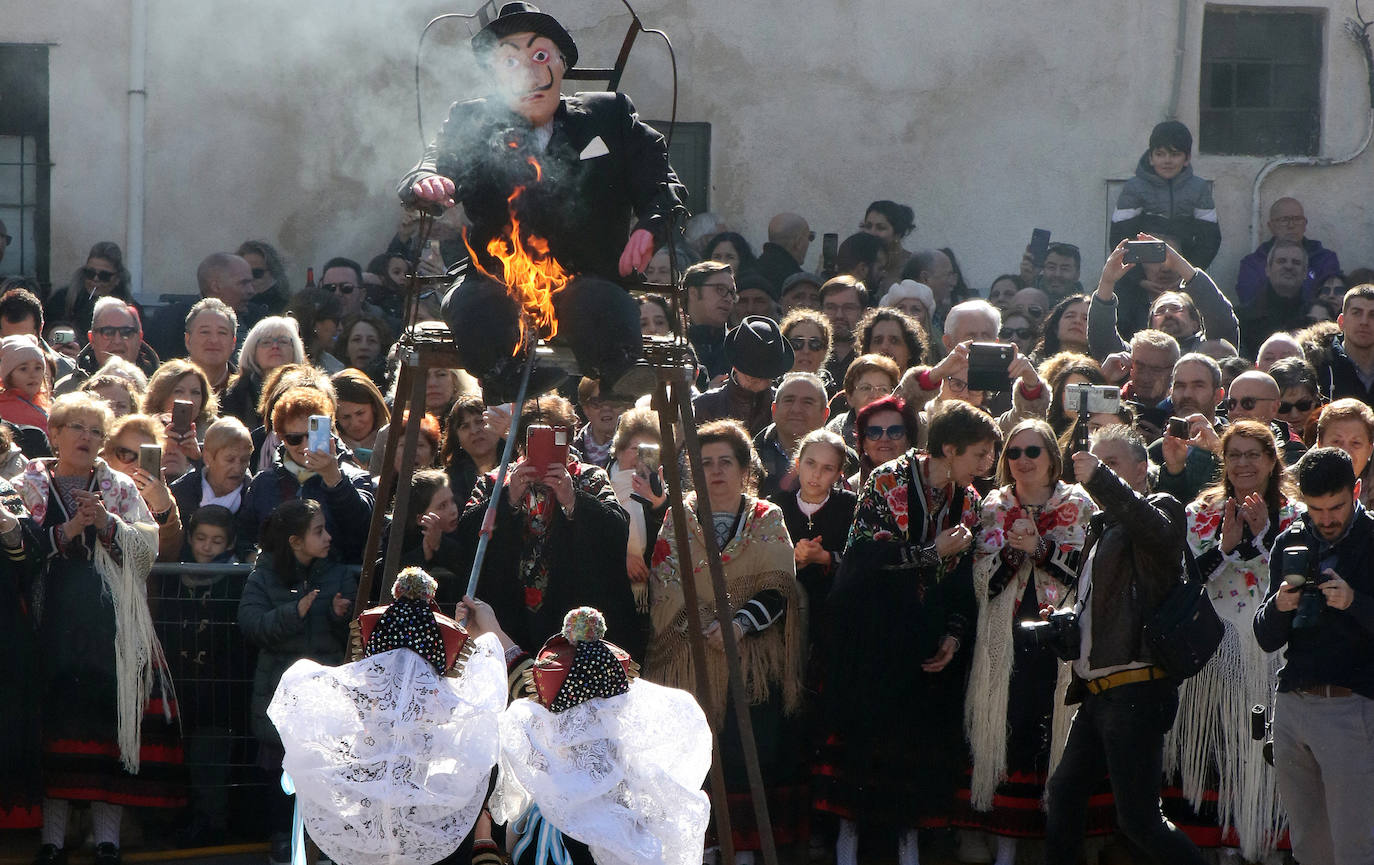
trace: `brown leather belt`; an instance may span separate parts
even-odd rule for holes
[[[1310,696],[1333,698],[1348,697],[1354,695],[1352,689],[1348,687],[1326,684],[1297,689],[1299,693]]]
[[[1121,685],[1167,678],[1169,674],[1160,666],[1150,666],[1121,671],[1103,677],[1087,680],[1085,684],[1089,691],[1094,694],[1100,694],[1107,690]]]

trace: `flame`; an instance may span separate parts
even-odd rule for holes
[[[500,263],[500,275],[489,273],[481,265],[469,242],[466,227],[462,235],[474,266],[497,281],[505,284],[509,295],[519,304],[524,314],[519,320],[520,338],[512,353],[517,356],[527,340],[549,339],[556,335],[558,326],[553,304],[554,296],[565,287],[570,277],[550,254],[547,241],[535,235],[523,236],[519,219],[516,215],[516,203],[526,190],[524,185],[515,188],[507,199],[510,222],[499,235],[487,243],[487,252]],[[542,169],[535,157],[528,157],[528,162],[535,170],[535,182],[542,181]],[[527,333],[527,327],[533,327],[534,334]]]

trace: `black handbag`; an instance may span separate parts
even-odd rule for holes
[[[1155,662],[1165,670],[1171,678],[1182,680],[1194,676],[1205,666],[1217,649],[1224,635],[1224,625],[1212,604],[1206,584],[1199,573],[1192,552],[1185,546],[1184,551],[1186,567],[1185,578],[1174,587],[1144,625],[1144,636],[1151,649]]]

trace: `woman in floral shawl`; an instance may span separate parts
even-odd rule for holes
[[[914,865],[918,858],[916,828],[948,824],[963,754],[961,722],[968,651],[976,608],[972,587],[972,542],[979,520],[979,498],[970,483],[991,470],[999,432],[995,420],[968,403],[953,400],[940,404],[929,421],[929,456],[913,450],[873,470],[861,492],[855,521],[829,603],[834,639],[824,693],[830,733],[815,781],[815,808],[842,818],[836,847],[838,865],[855,865],[859,825],[897,830],[900,865]]]
[[[185,789],[179,784],[180,751],[172,716],[174,698],[147,604],[145,585],[158,549],[158,529],[135,484],[96,456],[114,418],[108,406],[85,393],[62,396],[53,405],[49,421],[56,458],[32,461],[15,484],[35,522],[42,528],[47,564],[31,591],[42,667],[42,716],[45,781],[44,822],[37,863],[55,863],[65,859],[63,847],[70,800],[91,801],[96,865],[118,865],[119,825],[122,806],[181,807]]]
[[[1283,823],[1273,769],[1262,758],[1260,744],[1250,739],[1250,707],[1269,704],[1276,686],[1279,657],[1260,650],[1251,624],[1268,585],[1270,551],[1277,535],[1289,526],[1299,513],[1296,490],[1284,471],[1272,432],[1262,423],[1242,419],[1231,424],[1221,438],[1222,478],[1187,507],[1187,538],[1199,575],[1207,581],[1213,605],[1226,627],[1221,645],[1203,670],[1180,686],[1178,718],[1166,743],[1166,765],[1179,773],[1179,789],[1165,791],[1165,813],[1200,846],[1238,846],[1246,860],[1259,861],[1276,848]]]
[[[1011,430],[999,461],[998,484],[982,502],[982,528],[975,546],[973,584],[979,607],[977,634],[963,721],[973,755],[968,807],[955,821],[963,827],[981,829],[998,836],[997,865],[1014,863],[1017,838],[1044,836],[1044,814],[1041,805],[1050,752],[1050,737],[1058,659],[1050,647],[1033,643],[1022,636],[1019,623],[1038,620],[1041,607],[1059,607],[1076,582],[1080,556],[1095,507],[1083,488],[1062,482],[1062,457],[1051,427],[1043,420],[1025,420]]]
[[[655,546],[649,588],[652,634],[645,673],[646,679],[694,693],[719,737],[736,850],[746,855],[736,863],[748,862],[761,843],[755,827],[734,705],[727,706],[727,669],[720,628],[733,627],[740,652],[743,677],[762,774],[767,784],[774,838],[779,847],[807,837],[809,801],[802,762],[805,735],[800,715],[803,651],[806,631],[804,594],[795,578],[794,550],[779,507],[754,497],[752,480],[758,460],[745,429],[737,421],[725,420],[703,424],[698,432],[705,475],[712,532],[721,551],[731,617],[726,623],[718,620],[702,525],[698,520],[697,493],[688,494],[686,511],[692,560],[688,568],[680,561],[673,523],[669,520]],[[700,693],[691,656],[683,580],[693,579],[706,638],[709,693]]]

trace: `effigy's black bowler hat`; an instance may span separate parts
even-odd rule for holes
[[[514,0],[501,6],[497,16],[473,37],[471,45],[475,53],[481,54],[492,49],[500,38],[514,33],[529,32],[546,37],[555,43],[563,54],[569,68],[575,67],[578,59],[578,49],[570,33],[552,16],[539,10],[537,6],[522,0]]]

